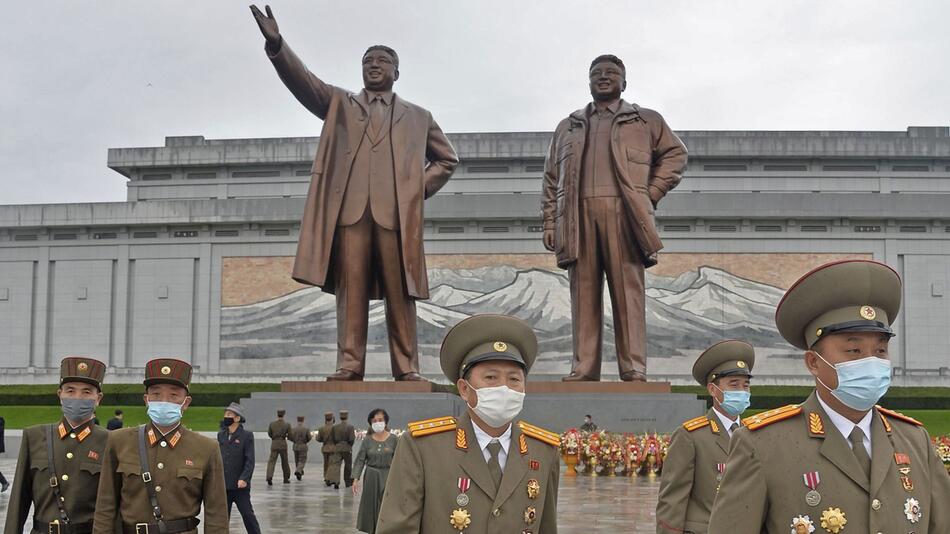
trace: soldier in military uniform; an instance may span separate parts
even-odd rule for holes
[[[889,387],[892,372],[888,354],[889,339],[894,335],[890,327],[900,308],[902,290],[899,275],[887,265],[868,260],[846,260],[822,266],[800,278],[786,293],[776,309],[776,324],[781,335],[792,345],[803,350],[807,369],[815,378],[816,390],[803,404],[789,406],[749,417],[734,436],[722,483],[709,523],[709,534],[909,533],[932,534],[950,532],[950,479],[932,446],[927,431],[914,419],[875,405]]]
[[[310,429],[304,425],[305,416],[297,416],[297,426],[292,428],[289,436],[293,446],[295,465],[295,475],[298,480],[302,480],[305,466],[307,461],[309,445],[308,444],[312,437]]]
[[[60,386],[57,392],[64,416],[58,423],[33,426],[24,430],[6,517],[4,534],[21,534],[33,506],[32,524],[29,531],[34,533],[85,534],[92,532],[92,524],[95,507],[95,492],[99,483],[101,462],[109,432],[91,423],[96,409],[102,398],[101,385],[106,369],[105,364],[94,359],[82,357],[68,357],[62,360],[60,368]]]
[[[683,533],[706,534],[709,517],[725,467],[732,433],[741,425],[740,416],[749,405],[749,387],[755,356],[753,347],[748,342],[737,340],[726,340],[713,345],[701,354],[694,364],[692,371],[694,379],[705,387],[713,400],[713,407],[704,415],[685,422],[673,434],[667,456],[664,463],[656,511],[658,534]]]
[[[317,430],[316,441],[322,443],[321,450],[323,458],[323,470],[325,485],[328,487],[333,484],[328,475],[335,444],[332,438],[332,430],[335,418],[333,412],[325,412],[325,424]]]
[[[526,377],[537,355],[537,340],[530,326],[515,317],[499,315],[479,315],[460,321],[447,335],[442,345],[440,357],[443,372],[458,388],[469,409],[460,417],[446,417],[411,423],[408,432],[401,436],[392,465],[381,507],[376,534],[388,534],[463,532],[467,534],[522,533],[556,534],[557,496],[559,469],[559,435],[514,419],[522,409]]]
[[[147,391],[144,396],[149,422],[144,425],[116,430],[110,433],[103,461],[101,478],[96,505],[93,534],[156,534],[197,533],[199,511],[204,511],[204,534],[227,534],[229,521],[222,458],[217,441],[187,429],[181,423],[182,414],[192,402],[188,390],[192,374],[192,365],[176,359],[160,358],[146,362],[144,385]]]
[[[278,457],[280,458],[283,477],[283,482],[287,485],[290,481],[290,470],[287,449],[287,439],[290,435],[291,425],[284,420],[285,410],[277,410],[277,420],[270,422],[268,430],[268,436],[272,439],[271,448],[266,471],[266,481],[269,486],[273,484],[272,479]]]
[[[339,470],[343,467],[342,480],[346,487],[351,487],[353,483],[352,472],[352,448],[355,441],[355,429],[348,421],[348,411],[342,409],[339,414],[340,416],[340,422],[333,426],[332,431],[333,440],[335,444],[335,456],[331,458],[330,466],[331,474],[331,480],[335,481],[334,485],[338,488],[340,482],[339,477],[340,477]]]

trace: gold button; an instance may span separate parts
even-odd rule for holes
[[[75,455],[71,452],[69,452],[66,454],[66,458],[68,459],[72,459],[74,456]]]
[[[67,474],[63,474],[61,478],[63,481],[67,481],[69,480],[69,476]]]
[[[871,504],[872,509],[876,511],[881,509],[881,501],[877,499],[874,499]]]
[[[164,468],[164,464],[161,462],[160,461],[157,465],[158,469],[162,469]]]
[[[160,444],[161,447],[167,447],[167,443],[165,441],[161,441]]]
[[[161,492],[162,488],[161,486],[156,486],[155,489],[156,492]]]
[[[69,437],[74,439],[76,438],[76,434],[75,433],[71,433],[70,432]]]
[[[498,517],[500,514],[500,509],[495,509],[492,513],[492,514],[494,517]]]

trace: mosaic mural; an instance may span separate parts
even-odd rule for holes
[[[786,289],[800,275],[819,264],[847,257],[871,257],[828,254],[663,254],[659,265],[647,272],[648,373],[687,374],[697,353],[724,337],[749,340],[758,350],[759,366],[771,374],[802,374],[799,353],[780,338],[773,323],[775,307]],[[479,313],[501,313],[519,316],[534,326],[542,349],[534,372],[542,374],[566,374],[570,368],[571,349],[570,298],[566,273],[554,267],[550,254],[525,254],[521,255],[436,255],[427,257],[431,299],[417,303],[419,344],[423,371],[438,374],[437,350],[447,328],[467,317]],[[281,362],[304,366],[312,373],[326,373],[334,371],[336,328],[335,298],[315,288],[296,284],[288,276],[294,258],[286,257],[225,257],[222,276],[221,355],[223,366],[230,361],[270,363]],[[382,300],[370,305],[368,372],[388,372],[386,325]],[[604,377],[616,375],[611,312],[605,286]]]

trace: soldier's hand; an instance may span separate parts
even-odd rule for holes
[[[248,485],[246,481],[244,480],[239,480],[238,479],[237,484],[238,489],[243,489],[247,488]]]
[[[280,35],[278,25],[268,4],[265,7],[266,15],[259,10],[256,5],[251,5],[250,8],[257,23],[269,46],[273,46],[279,43],[280,39]]]
[[[354,480],[352,486],[352,491],[354,496],[358,495],[360,491],[360,487],[361,483],[360,480]]]
[[[555,251],[555,239],[554,230],[550,229],[545,229],[543,233],[543,243],[545,248],[549,251]]]

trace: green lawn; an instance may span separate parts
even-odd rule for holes
[[[61,410],[59,406],[0,406],[0,415],[4,416],[6,428],[13,429],[20,429],[37,424],[53,422],[58,421],[61,417]],[[188,428],[198,431],[218,431],[219,422],[223,417],[223,407],[190,407],[184,414],[183,421]],[[123,410],[125,426],[134,426],[146,422],[146,407],[142,406],[100,406],[96,413],[103,428],[107,421],[111,419],[116,408]]]

